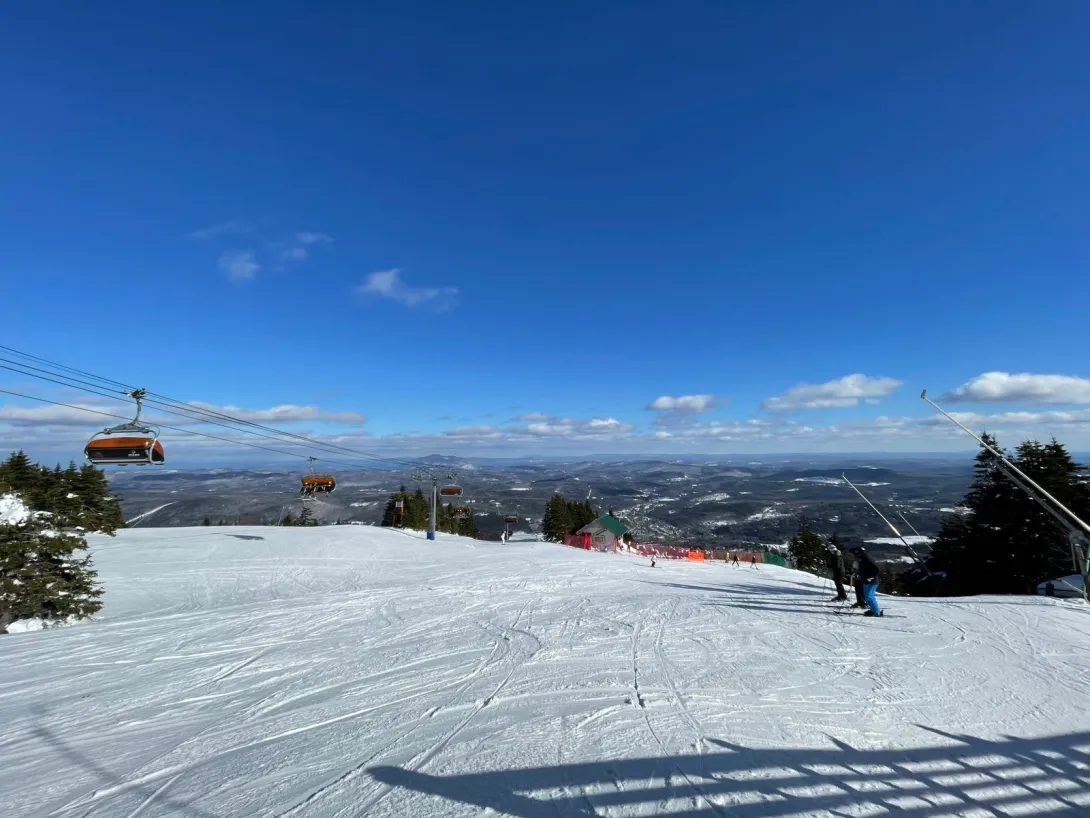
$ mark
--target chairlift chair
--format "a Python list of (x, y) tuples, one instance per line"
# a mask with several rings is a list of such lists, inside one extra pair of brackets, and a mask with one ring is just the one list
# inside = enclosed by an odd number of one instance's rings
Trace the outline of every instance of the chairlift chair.
[(317, 493), (329, 493), (334, 491), (336, 487), (336, 481), (334, 477), (327, 475), (318, 475), (314, 472), (313, 463), (317, 458), (312, 457), (308, 457), (309, 469), (309, 474), (301, 478), (301, 485), (300, 494), (305, 498), (313, 497)]
[(469, 519), (470, 515), (470, 508), (467, 506), (454, 507), (454, 515), (456, 519), (463, 520)]
[(159, 440), (159, 429), (139, 423), (142, 409), (142, 401), (146, 395), (146, 390), (139, 389), (125, 393), (136, 401), (137, 408), (135, 418), (130, 422), (106, 428), (92, 436), (85, 447), (84, 454), (88, 461), (95, 465), (161, 465), (166, 461), (163, 447)]
[(508, 525), (517, 524), (519, 521), (519, 517), (515, 516), (504, 516), (504, 523)]
[(456, 485), (450, 485), (448, 486), (443, 486), (439, 488), (439, 495), (446, 497), (461, 496), (463, 492), (461, 487)]

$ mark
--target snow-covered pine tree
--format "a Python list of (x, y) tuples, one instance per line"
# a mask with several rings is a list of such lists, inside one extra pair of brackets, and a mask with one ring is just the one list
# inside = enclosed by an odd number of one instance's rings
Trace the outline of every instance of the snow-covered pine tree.
[(87, 617), (101, 609), (102, 590), (95, 581), (96, 573), (91, 566), (91, 557), (77, 553), (87, 550), (83, 536), (63, 529), (66, 521), (47, 512), (30, 512), (0, 524), (0, 634), (7, 633), (7, 628), (15, 621), (38, 618), (49, 624)]

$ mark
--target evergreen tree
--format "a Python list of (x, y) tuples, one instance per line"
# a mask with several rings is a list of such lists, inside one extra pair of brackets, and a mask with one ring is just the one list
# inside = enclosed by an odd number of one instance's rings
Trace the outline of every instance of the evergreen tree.
[(6, 633), (9, 625), (22, 619), (39, 618), (48, 623), (62, 622), (72, 617), (84, 618), (98, 611), (103, 604), (97, 599), (104, 593), (97, 585), (89, 556), (80, 556), (75, 552), (87, 550), (83, 536), (54, 527), (65, 521), (46, 512), (37, 512), (22, 524), (0, 526), (0, 634)]
[(554, 542), (562, 542), (564, 534), (569, 533), (571, 527), (570, 510), (567, 502), (560, 494), (554, 494), (547, 503), (542, 523), (542, 531), (546, 540)]
[(589, 501), (573, 501), (568, 503), (568, 533), (574, 533), (588, 524), (594, 521), (597, 517), (592, 506)]
[(816, 574), (821, 573), (826, 565), (827, 550), (819, 535), (813, 531), (808, 519), (804, 516), (799, 519), (798, 530), (789, 542), (789, 553), (792, 558), (797, 569)]
[(206, 516), (202, 522), (202, 526), (211, 526), (212, 522), (210, 518)]
[(295, 525), (294, 518), (289, 510), (281, 519), (279, 525), (282, 526), (291, 526)]
[(314, 517), (313, 512), (308, 504), (304, 504), (298, 519), (295, 525), (307, 527), (317, 525), (317, 521)]
[[(386, 527), (405, 524), (404, 516), (404, 511), (407, 510), (407, 502), (409, 498), (406, 488), (403, 484), (399, 490), (391, 495), (388, 500), (385, 507), (382, 520), (380, 524)], [(397, 502), (402, 502), (403, 506), (400, 510), (397, 507)]]
[[(945, 519), (927, 562), (930, 570), (943, 576), (942, 592), (951, 595), (967, 595), (983, 593), (1033, 593), (1041, 580), (1072, 572), (1070, 546), (1065, 531), (1049, 513), (1017, 486), (995, 464), (998, 459), (983, 447), (976, 457), (973, 483), (962, 504), (970, 513)], [(1075, 463), (1063, 446), (1054, 440), (1047, 444), (1031, 441), (1020, 443), (1012, 460), (1021, 470), (1078, 515), (1084, 517), (1090, 510), (1090, 489), (1085, 483), (1085, 467)], [(998, 449), (994, 436), (984, 435), (986, 442)]]
[(37, 492), (37, 485), (40, 471), (36, 465), (32, 463), (24, 451), (20, 450), (11, 454), (7, 460), (0, 464), (0, 493), (7, 492), (19, 492), (24, 501), (29, 503), (30, 498)]
[(480, 539), (480, 532), (475, 521), (472, 511), (466, 519), (456, 521), (457, 525), (455, 532), (461, 536)]

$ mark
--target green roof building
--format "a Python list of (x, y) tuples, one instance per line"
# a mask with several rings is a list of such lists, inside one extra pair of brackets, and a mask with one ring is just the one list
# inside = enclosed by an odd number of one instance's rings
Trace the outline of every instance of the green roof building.
[(628, 531), (627, 527), (617, 518), (610, 514), (606, 514), (599, 517), (576, 532), (578, 534), (589, 534), (594, 546), (603, 550), (611, 548), (621, 543), (623, 537)]

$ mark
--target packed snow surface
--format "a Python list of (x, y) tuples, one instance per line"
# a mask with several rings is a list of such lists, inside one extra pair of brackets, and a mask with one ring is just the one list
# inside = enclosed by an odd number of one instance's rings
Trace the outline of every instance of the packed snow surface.
[(504, 545), (447, 537), (431, 543), (416, 535), (357, 526), (316, 528), (137, 529), (89, 539), (108, 594), (98, 622), (0, 638), (0, 815), (63, 818), (445, 816), (587, 816), (672, 815), (732, 817), (1090, 815), (1090, 617), (1080, 602), (1041, 598), (886, 599), (883, 620), (833, 614), (823, 580), (781, 568), (647, 560), (526, 541)]

